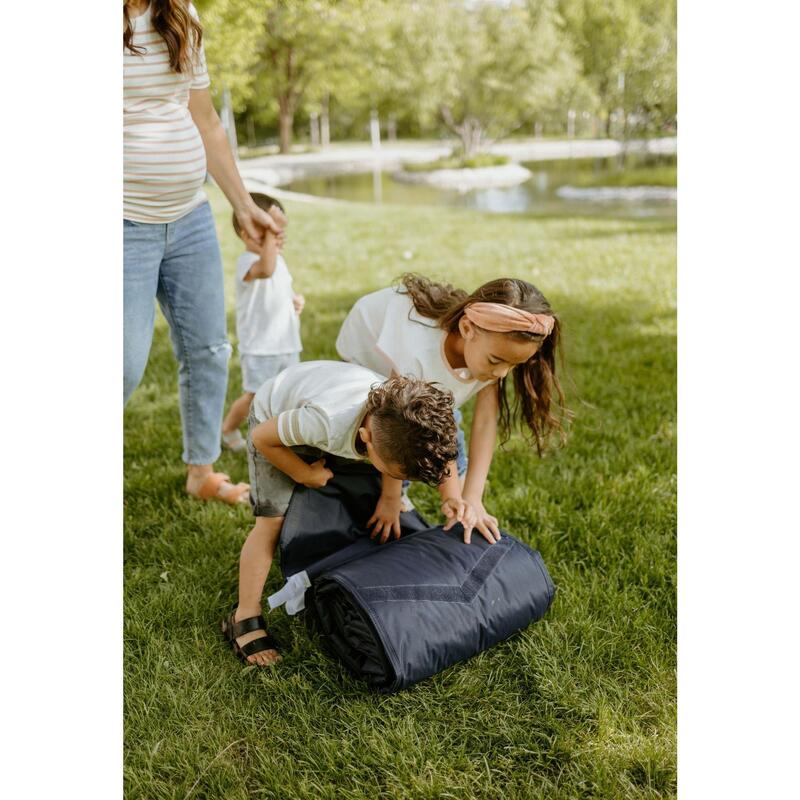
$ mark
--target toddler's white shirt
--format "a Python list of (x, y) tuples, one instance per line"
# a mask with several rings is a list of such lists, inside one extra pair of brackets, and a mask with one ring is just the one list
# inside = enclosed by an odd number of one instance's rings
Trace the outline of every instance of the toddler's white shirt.
[(261, 422), (274, 417), (278, 418), (278, 436), (285, 446), (305, 445), (316, 447), (325, 452), (351, 459), (365, 460), (366, 456), (358, 453), (355, 447), (357, 432), (363, 421), (367, 397), (372, 387), (385, 382), (385, 377), (359, 365), (333, 361), (309, 361), (291, 366), (261, 386), (253, 399), (252, 410), (257, 420)]
[(453, 369), (445, 358), (444, 347), (447, 332), (438, 327), (434, 320), (418, 314), (409, 295), (390, 287), (364, 296), (357, 301), (343, 322), (335, 344), (341, 359), (361, 365), (388, 377), (393, 372), (400, 375), (410, 375), (426, 381), (434, 382), (453, 393), (456, 407), (461, 406), (483, 388), (494, 381), (481, 382), (474, 379), (467, 368)]
[(278, 255), (275, 271), (271, 277), (247, 281), (243, 280), (250, 269), (259, 259), (259, 254), (246, 251), (238, 258), (236, 266), (236, 325), (240, 353), (251, 355), (278, 355), (302, 351), (299, 318), (293, 307), (293, 294), (292, 279), (283, 256)]

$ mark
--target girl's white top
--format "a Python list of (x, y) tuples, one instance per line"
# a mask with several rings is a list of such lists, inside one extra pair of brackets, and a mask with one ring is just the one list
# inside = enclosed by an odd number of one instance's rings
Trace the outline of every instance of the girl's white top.
[[(190, 73), (177, 73), (170, 68), (167, 44), (152, 26), (150, 5), (143, 14), (130, 20), (133, 31), (132, 44), (143, 47), (145, 52), (140, 56), (123, 49), (123, 138), (124, 194), (123, 217), (135, 222), (154, 223), (172, 222), (187, 214), (206, 199), (202, 187), (206, 172), (206, 156), (202, 140), (188, 108), (190, 90), (206, 88), (210, 85), (202, 45), (194, 57), (194, 67)], [(195, 8), (190, 5), (190, 13), (197, 18)]]
[(366, 456), (356, 451), (356, 435), (364, 419), (366, 403), (370, 390), (384, 382), (384, 377), (361, 366), (335, 361), (309, 361), (291, 366), (263, 384), (254, 397), (251, 409), (258, 422), (277, 417), (278, 437), (285, 446), (307, 445), (348, 459), (365, 460)]
[(426, 381), (434, 382), (453, 393), (456, 407), (461, 406), (484, 387), (495, 381), (481, 382), (473, 378), (468, 368), (453, 369), (447, 361), (444, 351), (444, 344), (447, 332), (438, 327), (434, 320), (418, 314), (409, 295), (393, 286), (364, 296), (357, 301), (343, 323), (336, 341), (337, 351), (342, 359), (365, 366), (383, 375), (410, 375)]
[(239, 258), (236, 265), (236, 325), (240, 353), (251, 355), (276, 355), (300, 352), (302, 349), (299, 318), (293, 306), (293, 296), (292, 277), (282, 256), (278, 255), (276, 269), (271, 277), (247, 281), (243, 280), (250, 269), (259, 259), (259, 255), (246, 250)]

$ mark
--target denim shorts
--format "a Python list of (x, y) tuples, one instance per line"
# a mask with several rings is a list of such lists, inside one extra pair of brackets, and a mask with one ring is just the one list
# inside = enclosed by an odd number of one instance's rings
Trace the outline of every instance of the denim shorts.
[[(259, 422), (251, 411), (249, 418), (249, 429), (247, 439), (247, 445), (250, 491), (250, 503), (255, 517), (284, 517), (296, 485), (292, 478), (269, 462), (256, 448), (252, 441), (252, 430)], [(337, 464), (364, 463), (327, 454), (320, 449), (308, 446), (294, 446), (289, 448), (307, 463), (313, 463), (321, 458), (326, 458), (326, 465), (334, 471)]]
[(461, 426), (463, 419), (462, 415), (459, 409), (454, 410), (454, 417), (457, 428), (457, 446), (458, 450), (457, 457), (457, 471), (460, 478), (466, 473), (468, 466), (468, 460), (465, 436)]
[(241, 353), (240, 358), (242, 377), (243, 391), (250, 393), (256, 393), (261, 386), (268, 380), (272, 378), (285, 369), (300, 362), (299, 352), (285, 354), (269, 355), (261, 355)]

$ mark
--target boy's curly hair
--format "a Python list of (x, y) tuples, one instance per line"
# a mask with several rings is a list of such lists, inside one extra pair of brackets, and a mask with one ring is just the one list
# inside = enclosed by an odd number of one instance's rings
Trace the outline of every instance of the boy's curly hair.
[(373, 444), (383, 458), (400, 467), (408, 480), (417, 480), (432, 485), (438, 485), (449, 476), (448, 464), (457, 458), (457, 432), (453, 414), (454, 398), (450, 391), (440, 389), (434, 384), (409, 377), (393, 377), (370, 391), (365, 412), (372, 418)]

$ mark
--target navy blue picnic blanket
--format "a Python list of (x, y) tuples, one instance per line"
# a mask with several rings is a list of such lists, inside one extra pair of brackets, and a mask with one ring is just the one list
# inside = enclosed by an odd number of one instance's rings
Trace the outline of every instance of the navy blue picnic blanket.
[(499, 643), (544, 616), (556, 591), (539, 553), (503, 531), (501, 541), (490, 544), (474, 531), (471, 544), (465, 545), (460, 525), (445, 533), (440, 526), (431, 527), (415, 510), (401, 514), (402, 537), (381, 545), (370, 539), (366, 525), (380, 494), (380, 476), (371, 465), (325, 459), (335, 476), (322, 490), (297, 486), (286, 514), (280, 541), (281, 566), (287, 585), (269, 599), (271, 608), (286, 604), (287, 614), (306, 609), (308, 625), (318, 632), (326, 649), (343, 663), (351, 673), (377, 690), (394, 693)]

